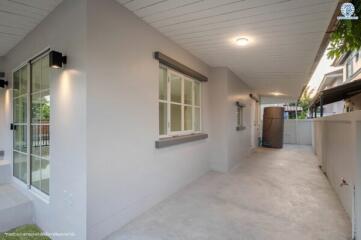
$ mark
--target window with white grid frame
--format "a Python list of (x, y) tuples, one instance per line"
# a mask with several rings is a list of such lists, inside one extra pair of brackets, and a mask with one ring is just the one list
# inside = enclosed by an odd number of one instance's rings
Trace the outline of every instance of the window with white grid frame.
[(180, 73), (160, 65), (159, 78), (159, 137), (166, 137), (180, 135), (185, 135), (200, 132), (201, 130), (201, 84), (200, 82)]

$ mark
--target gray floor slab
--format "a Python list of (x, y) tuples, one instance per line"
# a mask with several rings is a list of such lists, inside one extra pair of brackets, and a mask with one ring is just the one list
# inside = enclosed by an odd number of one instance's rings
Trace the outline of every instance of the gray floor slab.
[(227, 174), (211, 172), (156, 206), (107, 238), (109, 240), (287, 240), (351, 240), (351, 223), (341, 204), (324, 175), (320, 171), (310, 147), (286, 145), (284, 149), (278, 150), (260, 148), (240, 167)]
[(22, 225), (29, 224), (33, 223), (33, 206), (31, 200), (24, 195), (16, 188), (9, 184), (0, 185), (0, 233)]
[(9, 183), (11, 178), (11, 166), (9, 161), (3, 160), (0, 159), (0, 185)]

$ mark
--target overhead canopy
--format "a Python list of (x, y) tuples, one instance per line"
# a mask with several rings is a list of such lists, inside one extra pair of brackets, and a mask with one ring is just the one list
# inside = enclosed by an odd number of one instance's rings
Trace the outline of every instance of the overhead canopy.
[(360, 93), (361, 93), (361, 79), (359, 79), (339, 86), (324, 90), (318, 93), (315, 97), (311, 105), (311, 108), (318, 107), (321, 103), (321, 98), (322, 100), (322, 105), (324, 105), (343, 100), (351, 97)]
[[(328, 43), (328, 37), (337, 21), (337, 16), (341, 14), (338, 5), (339, 1), (333, 0), (254, 0), (250, 1), (234, 0), (147, 0), (115, 0), (172, 41), (209, 65), (215, 67), (220, 66), (229, 68), (233, 72), (254, 91), (263, 96), (268, 96), (275, 92), (285, 94), (277, 97), (288, 96), (293, 99), (297, 99), (303, 86), (305, 85)], [(248, 44), (244, 46), (239, 46), (237, 40), (246, 38)], [(178, 56), (173, 52), (166, 51), (169, 55), (177, 60)], [(184, 62), (189, 68), (195, 68), (188, 62)], [(165, 53), (166, 45), (161, 48)], [(155, 40), (151, 36), (149, 40)], [(160, 46), (164, 43), (159, 42)]]
[(1, 21), (0, 40), (0, 56), (4, 56), (23, 39), (30, 32), (41, 22), (63, 1), (61, 0), (53, 0), (49, 1), (47, 0), (25, 1), (24, 0), (18, 1), (0, 1), (0, 17)]

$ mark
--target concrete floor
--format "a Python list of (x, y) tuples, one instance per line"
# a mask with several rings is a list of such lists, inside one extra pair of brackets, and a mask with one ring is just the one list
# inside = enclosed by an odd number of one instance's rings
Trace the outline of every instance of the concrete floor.
[(2, 184), (0, 187), (0, 233), (14, 228), (25, 224), (29, 224), (33, 223), (33, 206), (31, 201), (16, 188), (9, 184)]
[(265, 149), (259, 148), (242, 166), (227, 174), (211, 172), (161, 203), (110, 236), (107, 240), (287, 240), (351, 240), (351, 223), (340, 203), (325, 177), (319, 170), (316, 159), (312, 152), (310, 147), (287, 145), (283, 150)]

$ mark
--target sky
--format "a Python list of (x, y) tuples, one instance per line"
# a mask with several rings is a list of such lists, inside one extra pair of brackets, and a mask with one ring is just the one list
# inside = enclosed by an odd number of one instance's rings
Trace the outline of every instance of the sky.
[(337, 68), (331, 66), (333, 59), (328, 59), (327, 56), (327, 50), (326, 50), (323, 55), (312, 76), (308, 84), (310, 90), (313, 89), (315, 89), (314, 90), (311, 96), (313, 97), (316, 93), (319, 86), (323, 78), (324, 74), (328, 73), (337, 69), (339, 69), (339, 67)]

